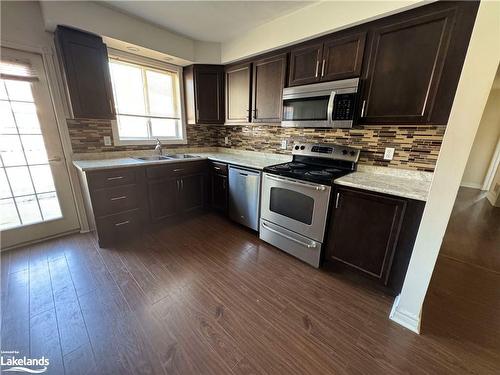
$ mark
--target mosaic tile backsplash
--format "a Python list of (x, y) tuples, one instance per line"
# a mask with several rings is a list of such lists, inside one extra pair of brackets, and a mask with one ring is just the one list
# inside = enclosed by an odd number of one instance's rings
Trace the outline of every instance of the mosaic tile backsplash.
[[(360, 163), (371, 165), (386, 166), (425, 171), (434, 171), (435, 166), (445, 130), (445, 126), (366, 126), (350, 129), (284, 128), (274, 125), (230, 126), (196, 125), (187, 125), (188, 147), (228, 147), (236, 149), (274, 153), (290, 153), (293, 141), (328, 143), (335, 143), (352, 146), (361, 149)], [(103, 136), (112, 136), (111, 124), (109, 120), (79, 120), (67, 119), (69, 132), (74, 153), (103, 152), (152, 149), (152, 145), (140, 146), (104, 146)], [(383, 160), (384, 151), (385, 147), (395, 147), (394, 159), (390, 161)], [(287, 150), (281, 150), (281, 142), (285, 138), (288, 142)], [(167, 145), (166, 149), (174, 149), (178, 147), (186, 147), (186, 145)], [(224, 145), (225, 136), (229, 137), (230, 145)]]

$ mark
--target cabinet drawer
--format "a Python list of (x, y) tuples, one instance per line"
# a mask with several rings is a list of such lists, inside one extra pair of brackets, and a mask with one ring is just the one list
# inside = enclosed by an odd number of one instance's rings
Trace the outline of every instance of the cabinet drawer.
[(211, 172), (227, 176), (228, 171), (228, 167), (227, 164), (218, 162), (211, 161), (209, 164), (209, 169)]
[(96, 219), (96, 224), (99, 241), (99, 246), (107, 246), (116, 243), (120, 240), (127, 239), (135, 235), (142, 230), (142, 220), (139, 208), (134, 210), (128, 211), (121, 213), (99, 218)]
[(136, 173), (135, 168), (129, 168), (125, 169), (117, 169), (94, 172), (87, 172), (87, 179), (90, 191), (92, 191), (96, 189), (112, 187), (123, 185), (132, 184), (136, 183)]
[(139, 203), (138, 198), (138, 186), (134, 184), (132, 185), (127, 185), (93, 191), (91, 194), (94, 211), (95, 216), (102, 216), (138, 208)]
[(201, 161), (191, 162), (187, 162), (172, 164), (168, 164), (159, 166), (155, 166), (146, 168), (146, 175), (148, 178), (152, 178), (156, 179), (161, 178), (168, 178), (178, 176), (194, 174), (203, 173), (206, 171), (206, 161)]

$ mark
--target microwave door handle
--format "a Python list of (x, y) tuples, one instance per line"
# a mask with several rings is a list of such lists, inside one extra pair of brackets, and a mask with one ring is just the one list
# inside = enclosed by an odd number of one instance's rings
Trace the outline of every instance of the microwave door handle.
[(330, 95), (330, 96), (327, 107), (327, 120), (329, 125), (332, 125), (333, 121), (333, 114), (334, 104), (334, 100), (336, 93), (335, 91), (332, 91)]

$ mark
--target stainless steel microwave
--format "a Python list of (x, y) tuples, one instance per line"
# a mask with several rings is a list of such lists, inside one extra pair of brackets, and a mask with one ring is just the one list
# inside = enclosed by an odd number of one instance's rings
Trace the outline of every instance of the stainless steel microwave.
[(307, 127), (330, 128), (351, 128), (353, 124), (355, 105), (357, 100), (359, 79), (355, 78), (300, 86), (291, 87), (283, 89), (283, 108), (282, 127)]

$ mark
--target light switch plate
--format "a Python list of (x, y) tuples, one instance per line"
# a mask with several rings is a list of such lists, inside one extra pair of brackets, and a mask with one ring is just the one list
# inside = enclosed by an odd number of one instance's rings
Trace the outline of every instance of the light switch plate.
[(287, 148), (287, 140), (285, 139), (281, 141), (281, 149), (286, 150)]
[(224, 139), (224, 144), (227, 145), (229, 144), (229, 138), (227, 135)]
[(385, 148), (384, 156), (384, 160), (392, 160), (394, 156), (395, 148)]
[(106, 146), (110, 146), (112, 145), (111, 141), (111, 137), (109, 136), (105, 136), (103, 137), (104, 141), (104, 145)]

